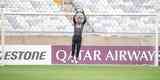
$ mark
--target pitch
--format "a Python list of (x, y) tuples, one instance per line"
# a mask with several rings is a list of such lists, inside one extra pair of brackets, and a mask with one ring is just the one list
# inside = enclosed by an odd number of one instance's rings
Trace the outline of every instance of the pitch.
[(125, 66), (119, 65), (121, 66), (105, 65), (12, 65), (13, 66), (9, 65), (5, 66), (1, 66), (0, 69), (0, 80), (160, 80), (160, 67), (141, 66)]

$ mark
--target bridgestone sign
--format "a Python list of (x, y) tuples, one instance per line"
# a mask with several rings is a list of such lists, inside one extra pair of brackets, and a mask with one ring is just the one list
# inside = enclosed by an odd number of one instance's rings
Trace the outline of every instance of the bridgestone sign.
[(0, 51), (0, 60), (2, 60), (4, 64), (52, 64), (50, 63), (51, 59), (51, 51), (50, 46), (38, 45), (40, 46), (29, 45), (31, 46), (16, 45), (8, 45), (10, 46), (5, 46), (5, 49), (4, 50), (5, 54), (2, 54), (2, 51)]

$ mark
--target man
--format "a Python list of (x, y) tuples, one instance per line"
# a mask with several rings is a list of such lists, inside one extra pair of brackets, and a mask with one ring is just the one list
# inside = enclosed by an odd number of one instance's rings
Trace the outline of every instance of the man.
[[(72, 52), (71, 56), (72, 54), (72, 58), (71, 62), (74, 63), (75, 60), (75, 63), (78, 63), (78, 59), (81, 46), (82, 34), (84, 26), (86, 22), (86, 17), (84, 11), (81, 9), (76, 9), (76, 12), (74, 16), (73, 16), (74, 30), (74, 34), (72, 40)], [(76, 60), (75, 58), (76, 56)]]

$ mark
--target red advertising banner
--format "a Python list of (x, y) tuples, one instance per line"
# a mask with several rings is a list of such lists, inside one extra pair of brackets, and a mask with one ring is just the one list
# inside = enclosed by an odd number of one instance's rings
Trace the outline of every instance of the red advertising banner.
[[(151, 46), (83, 46), (80, 51), (79, 60), (79, 64), (154, 64), (154, 62), (155, 48)], [(52, 46), (52, 64), (64, 64), (66, 61), (66, 64), (71, 64), (71, 53), (72, 49), (71, 46), (68, 46), (60, 45), (58, 46)]]

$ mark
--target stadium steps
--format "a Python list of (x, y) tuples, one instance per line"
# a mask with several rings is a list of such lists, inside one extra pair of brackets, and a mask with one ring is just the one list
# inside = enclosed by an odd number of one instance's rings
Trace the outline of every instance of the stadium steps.
[[(99, 46), (97, 45), (104, 46), (155, 46), (153, 41), (154, 40), (149, 37), (142, 38), (136, 37), (129, 37), (131, 38), (123, 37), (109, 37), (93, 36), (83, 36), (83, 39), (82, 44), (85, 45), (95, 45)], [(71, 37), (65, 36), (48, 36), (50, 35), (46, 36), (41, 35), (37, 36), (29, 35), (22, 36), (18, 35), (20, 36), (6, 36), (5, 40), (6, 44), (18, 44), (35, 45), (71, 45), (72, 37), (70, 36)]]
[[(64, 0), (64, 12), (72, 12), (73, 7), (72, 4), (72, 0)], [(68, 20), (71, 24), (72, 22), (72, 16), (65, 16)]]

